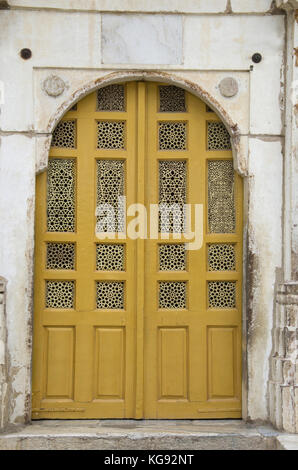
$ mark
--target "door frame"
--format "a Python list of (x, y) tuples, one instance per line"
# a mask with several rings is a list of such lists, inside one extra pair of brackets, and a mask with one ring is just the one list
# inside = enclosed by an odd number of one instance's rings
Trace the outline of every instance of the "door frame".
[[(238, 126), (232, 120), (226, 110), (224, 110), (217, 100), (204, 90), (200, 85), (183, 80), (177, 76), (155, 72), (143, 72), (133, 72), (124, 76), (117, 73), (110, 74), (96, 81), (96, 84), (92, 82), (80, 89), (59, 107), (55, 114), (49, 122), (48, 127), (51, 132), (50, 137), (46, 143), (46, 152), (44, 152), (43, 171), (47, 170), (47, 165), (52, 133), (58, 123), (65, 113), (76, 103), (82, 99), (87, 95), (97, 90), (110, 84), (121, 83), (132, 81), (147, 81), (162, 82), (166, 84), (171, 84), (182, 88), (196, 96), (213, 109), (218, 115), (226, 126), (231, 138), (234, 167), (238, 174), (243, 177), (243, 162), (241, 159), (241, 151), (243, 146), (242, 137), (238, 130)], [(241, 357), (242, 367), (242, 415), (245, 420), (247, 405), (247, 358), (246, 349), (247, 343), (246, 339), (247, 331), (246, 304), (246, 296), (245, 281), (248, 275), (246, 267), (246, 257), (243, 255), (243, 273), (242, 296), (242, 351), (246, 351)], [(243, 190), (243, 220), (246, 220), (245, 208), (247, 207), (246, 200), (246, 192), (247, 186), (244, 181)], [(247, 237), (243, 226), (243, 253), (246, 253), (246, 243)], [(142, 386), (140, 383), (137, 388), (137, 403), (142, 401), (139, 396), (142, 390)]]
[[(42, 106), (43, 100), (49, 100), (44, 94), (38, 93), (34, 105), (36, 128), (34, 135), (35, 141), (35, 175), (47, 169), (49, 152), (53, 130), (66, 112), (78, 101), (91, 92), (113, 83), (121, 83), (129, 81), (157, 81), (181, 87), (199, 98), (214, 110), (222, 120), (231, 136), (233, 155), (234, 167), (238, 174), (244, 178), (244, 194), (243, 217), (244, 221), (243, 240), (243, 280), (242, 301), (242, 414), (243, 420), (248, 419), (248, 397), (257, 393), (263, 393), (267, 382), (263, 383), (255, 376), (249, 388), (248, 367), (253, 358), (252, 346), (255, 339), (254, 330), (250, 327), (253, 323), (254, 312), (258, 313), (253, 300), (254, 291), (258, 288), (258, 269), (257, 260), (251, 248), (254, 241), (254, 236), (246, 230), (249, 223), (249, 203), (254, 194), (253, 186), (249, 184), (247, 159), (248, 151), (247, 141), (248, 137), (241, 116), (249, 116), (249, 88), (245, 88), (244, 93), (245, 99), (243, 108), (226, 106), (214, 97), (217, 93), (211, 93), (209, 84), (200, 79), (200, 75), (195, 71), (169, 71), (119, 70), (115, 71), (107, 70), (77, 70), (70, 71), (73, 82), (69, 92), (64, 93), (56, 102), (52, 102), (51, 106), (46, 108)], [(27, 251), (28, 264), (27, 268), (29, 289), (25, 295), (23, 335), (26, 346), (26, 353), (21, 365), (24, 379), (19, 394), (18, 407), (13, 397), (8, 400), (7, 407), (10, 422), (17, 420), (24, 423), (31, 423), (31, 397), (32, 343), (33, 304), (34, 228), (34, 205), (35, 195), (33, 182), (31, 208), (28, 214), (28, 227), (31, 241)], [(16, 387), (15, 377), (11, 376), (8, 382), (9, 387)], [(212, 71), (219, 81), (226, 72)], [(242, 77), (249, 78), (249, 71), (240, 71)], [(36, 70), (35, 74), (48, 74), (48, 71)], [(94, 76), (92, 80), (85, 78)], [(18, 419), (15, 417), (19, 409)]]

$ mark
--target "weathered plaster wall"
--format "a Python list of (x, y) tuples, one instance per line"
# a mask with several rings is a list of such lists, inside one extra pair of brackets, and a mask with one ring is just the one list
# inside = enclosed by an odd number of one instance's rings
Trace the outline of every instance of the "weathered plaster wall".
[[(248, 272), (246, 289), (247, 297), (244, 315), (248, 328), (247, 349), (247, 401), (244, 405), (244, 414), (250, 419), (268, 420), (267, 383), (276, 272), (281, 269), (282, 225), (283, 65), (285, 42), (284, 15), (272, 7), (271, 1), (209, 0), (177, 2), (162, 0), (149, 2), (141, 1), (65, 0), (48, 2), (44, 0), (10, 0), (11, 10), (0, 11), (0, 35), (1, 79), (4, 84), (4, 103), (0, 105), (0, 201), (1, 223), (0, 274), (7, 279), (7, 312), (9, 369), (11, 385), (11, 422), (21, 422), (28, 419), (30, 395), (33, 236), (35, 161), (39, 170), (45, 168), (51, 131), (64, 112), (77, 100), (109, 78), (115, 80), (139, 78), (169, 80), (191, 90), (217, 108), (235, 139), (234, 144), (238, 152), (235, 164), (239, 172), (247, 177), (245, 216), (248, 230), (247, 245)], [(57, 75), (66, 83), (63, 93), (55, 98), (46, 94), (43, 85), (44, 79), (52, 74)], [(225, 76), (232, 76), (238, 81), (239, 93), (231, 98), (225, 98), (219, 93), (218, 83)], [(18, 52), (25, 47), (32, 49), (32, 58), (25, 62)], [(258, 64), (252, 64), (251, 55), (259, 51), (264, 59)]]
[(298, 260), (298, 186), (297, 143), (298, 132), (297, 128), (298, 76), (297, 48), (298, 32), (298, 9), (294, 12), (291, 6), (298, 8), (298, 2), (294, 0), (286, 0), (277, 2), (287, 9), (287, 18), (286, 71), (285, 78), (288, 91), (285, 101), (285, 122), (284, 173), (283, 248), (283, 272), (284, 282), (277, 285), (276, 303), (274, 308), (272, 338), (272, 350), (270, 362), (269, 403), (270, 418), (276, 427), (290, 432), (298, 432), (298, 283), (298, 276), (297, 272)]
[(9, 371), (9, 378), (11, 390), (10, 419), (15, 422), (23, 422), (27, 417), (31, 377), (31, 348), (32, 294), (33, 242), (34, 235), (33, 228), (35, 192), (34, 138), (19, 134), (13, 134), (8, 136), (1, 136), (0, 181), (1, 194), (0, 201), (1, 223), (0, 228), (0, 259), (1, 273), (7, 280), (6, 311), (6, 320), (8, 339)]
[(267, 419), (267, 403), (268, 397), (266, 387), (269, 369), (269, 362), (265, 359), (270, 356), (271, 348), (271, 338), (270, 334), (273, 324), (273, 313), (274, 291), (276, 280), (276, 276), (282, 264), (282, 180), (283, 176), (282, 143), (280, 138), (269, 139), (255, 138), (249, 138), (249, 178), (248, 182), (249, 190), (248, 226), (248, 259), (250, 274), (247, 285), (248, 298), (247, 311), (247, 332), (248, 336), (247, 343), (248, 365), (248, 410), (249, 416), (252, 420)]

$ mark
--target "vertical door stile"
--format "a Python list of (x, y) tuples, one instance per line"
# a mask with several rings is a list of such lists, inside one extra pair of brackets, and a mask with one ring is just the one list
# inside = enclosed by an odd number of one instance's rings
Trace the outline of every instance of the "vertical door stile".
[(94, 107), (94, 97), (90, 95), (78, 105), (81, 113), (77, 120), (77, 149), (79, 157), (77, 161), (78, 170), (77, 175), (77, 225), (76, 229), (77, 235), (77, 270), (76, 293), (76, 306), (77, 316), (75, 332), (75, 401), (80, 403), (85, 402), (90, 402), (92, 399), (92, 376), (93, 370), (91, 358), (94, 356), (93, 343), (93, 326), (88, 318), (89, 312), (94, 309), (94, 284), (93, 280), (94, 262), (93, 244), (94, 222), (94, 187), (90, 182), (94, 181), (94, 165), (92, 159), (94, 151), (94, 127), (90, 124), (90, 120), (86, 119), (85, 115), (92, 112)]
[[(40, 334), (43, 332), (43, 315), (42, 315), (44, 303), (44, 287), (40, 288), (41, 284), (40, 279), (41, 275), (41, 268), (38, 273), (36, 267), (34, 280), (35, 284), (34, 291), (34, 322), (33, 337), (34, 351), (32, 369), (32, 418), (38, 417), (38, 411), (40, 407), (42, 388), (42, 381), (44, 366), (45, 349), (44, 340), (44, 335)], [(39, 226), (35, 233), (35, 265), (41, 267), (43, 259), (43, 251), (44, 247), (43, 242), (43, 234), (46, 233), (46, 218), (44, 202), (42, 201), (46, 201), (46, 193), (47, 189), (46, 184), (47, 173), (43, 172), (36, 181), (36, 194), (41, 196), (36, 198), (36, 208), (35, 219), (39, 221)]]
[[(137, 242), (137, 258), (136, 281), (136, 293), (137, 297), (136, 308), (136, 392), (136, 403), (135, 416), (138, 420), (143, 417), (144, 386), (143, 387), (144, 373), (144, 239), (138, 237)], [(144, 82), (139, 82), (137, 90), (137, 203), (144, 205), (145, 201), (144, 193), (144, 167), (146, 143), (146, 134), (145, 130), (146, 120), (146, 86)]]

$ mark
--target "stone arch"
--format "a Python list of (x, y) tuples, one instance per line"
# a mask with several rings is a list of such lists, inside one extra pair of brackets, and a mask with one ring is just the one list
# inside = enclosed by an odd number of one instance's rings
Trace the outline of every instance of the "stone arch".
[(46, 135), (44, 135), (44, 141), (40, 150), (40, 155), (37, 155), (37, 173), (44, 171), (47, 167), (48, 155), (50, 147), (52, 133), (59, 121), (68, 110), (87, 95), (100, 88), (114, 83), (121, 83), (129, 81), (158, 81), (174, 85), (182, 88), (196, 96), (208, 105), (221, 119), (225, 125), (230, 135), (231, 139), (234, 167), (237, 172), (242, 176), (247, 176), (246, 152), (247, 153), (246, 137), (241, 134), (237, 123), (231, 117), (227, 110), (208, 92), (199, 84), (183, 78), (171, 73), (152, 71), (123, 71), (108, 73), (102, 77), (88, 82), (79, 88), (64, 101), (51, 116), (46, 126)]

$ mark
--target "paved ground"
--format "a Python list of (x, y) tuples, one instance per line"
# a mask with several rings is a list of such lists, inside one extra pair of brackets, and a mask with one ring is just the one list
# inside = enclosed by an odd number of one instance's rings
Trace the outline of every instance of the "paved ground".
[(254, 426), (239, 420), (125, 420), (45, 420), (43, 421), (35, 421), (31, 424), (0, 435), (0, 450), (11, 449), (21, 450), (32, 449), (96, 449), (119, 450), (142, 449), (149, 450), (154, 449), (165, 450), (194, 449), (204, 450), (227, 449), (260, 449), (264, 450), (298, 448), (298, 436), (279, 433), (269, 426)]

